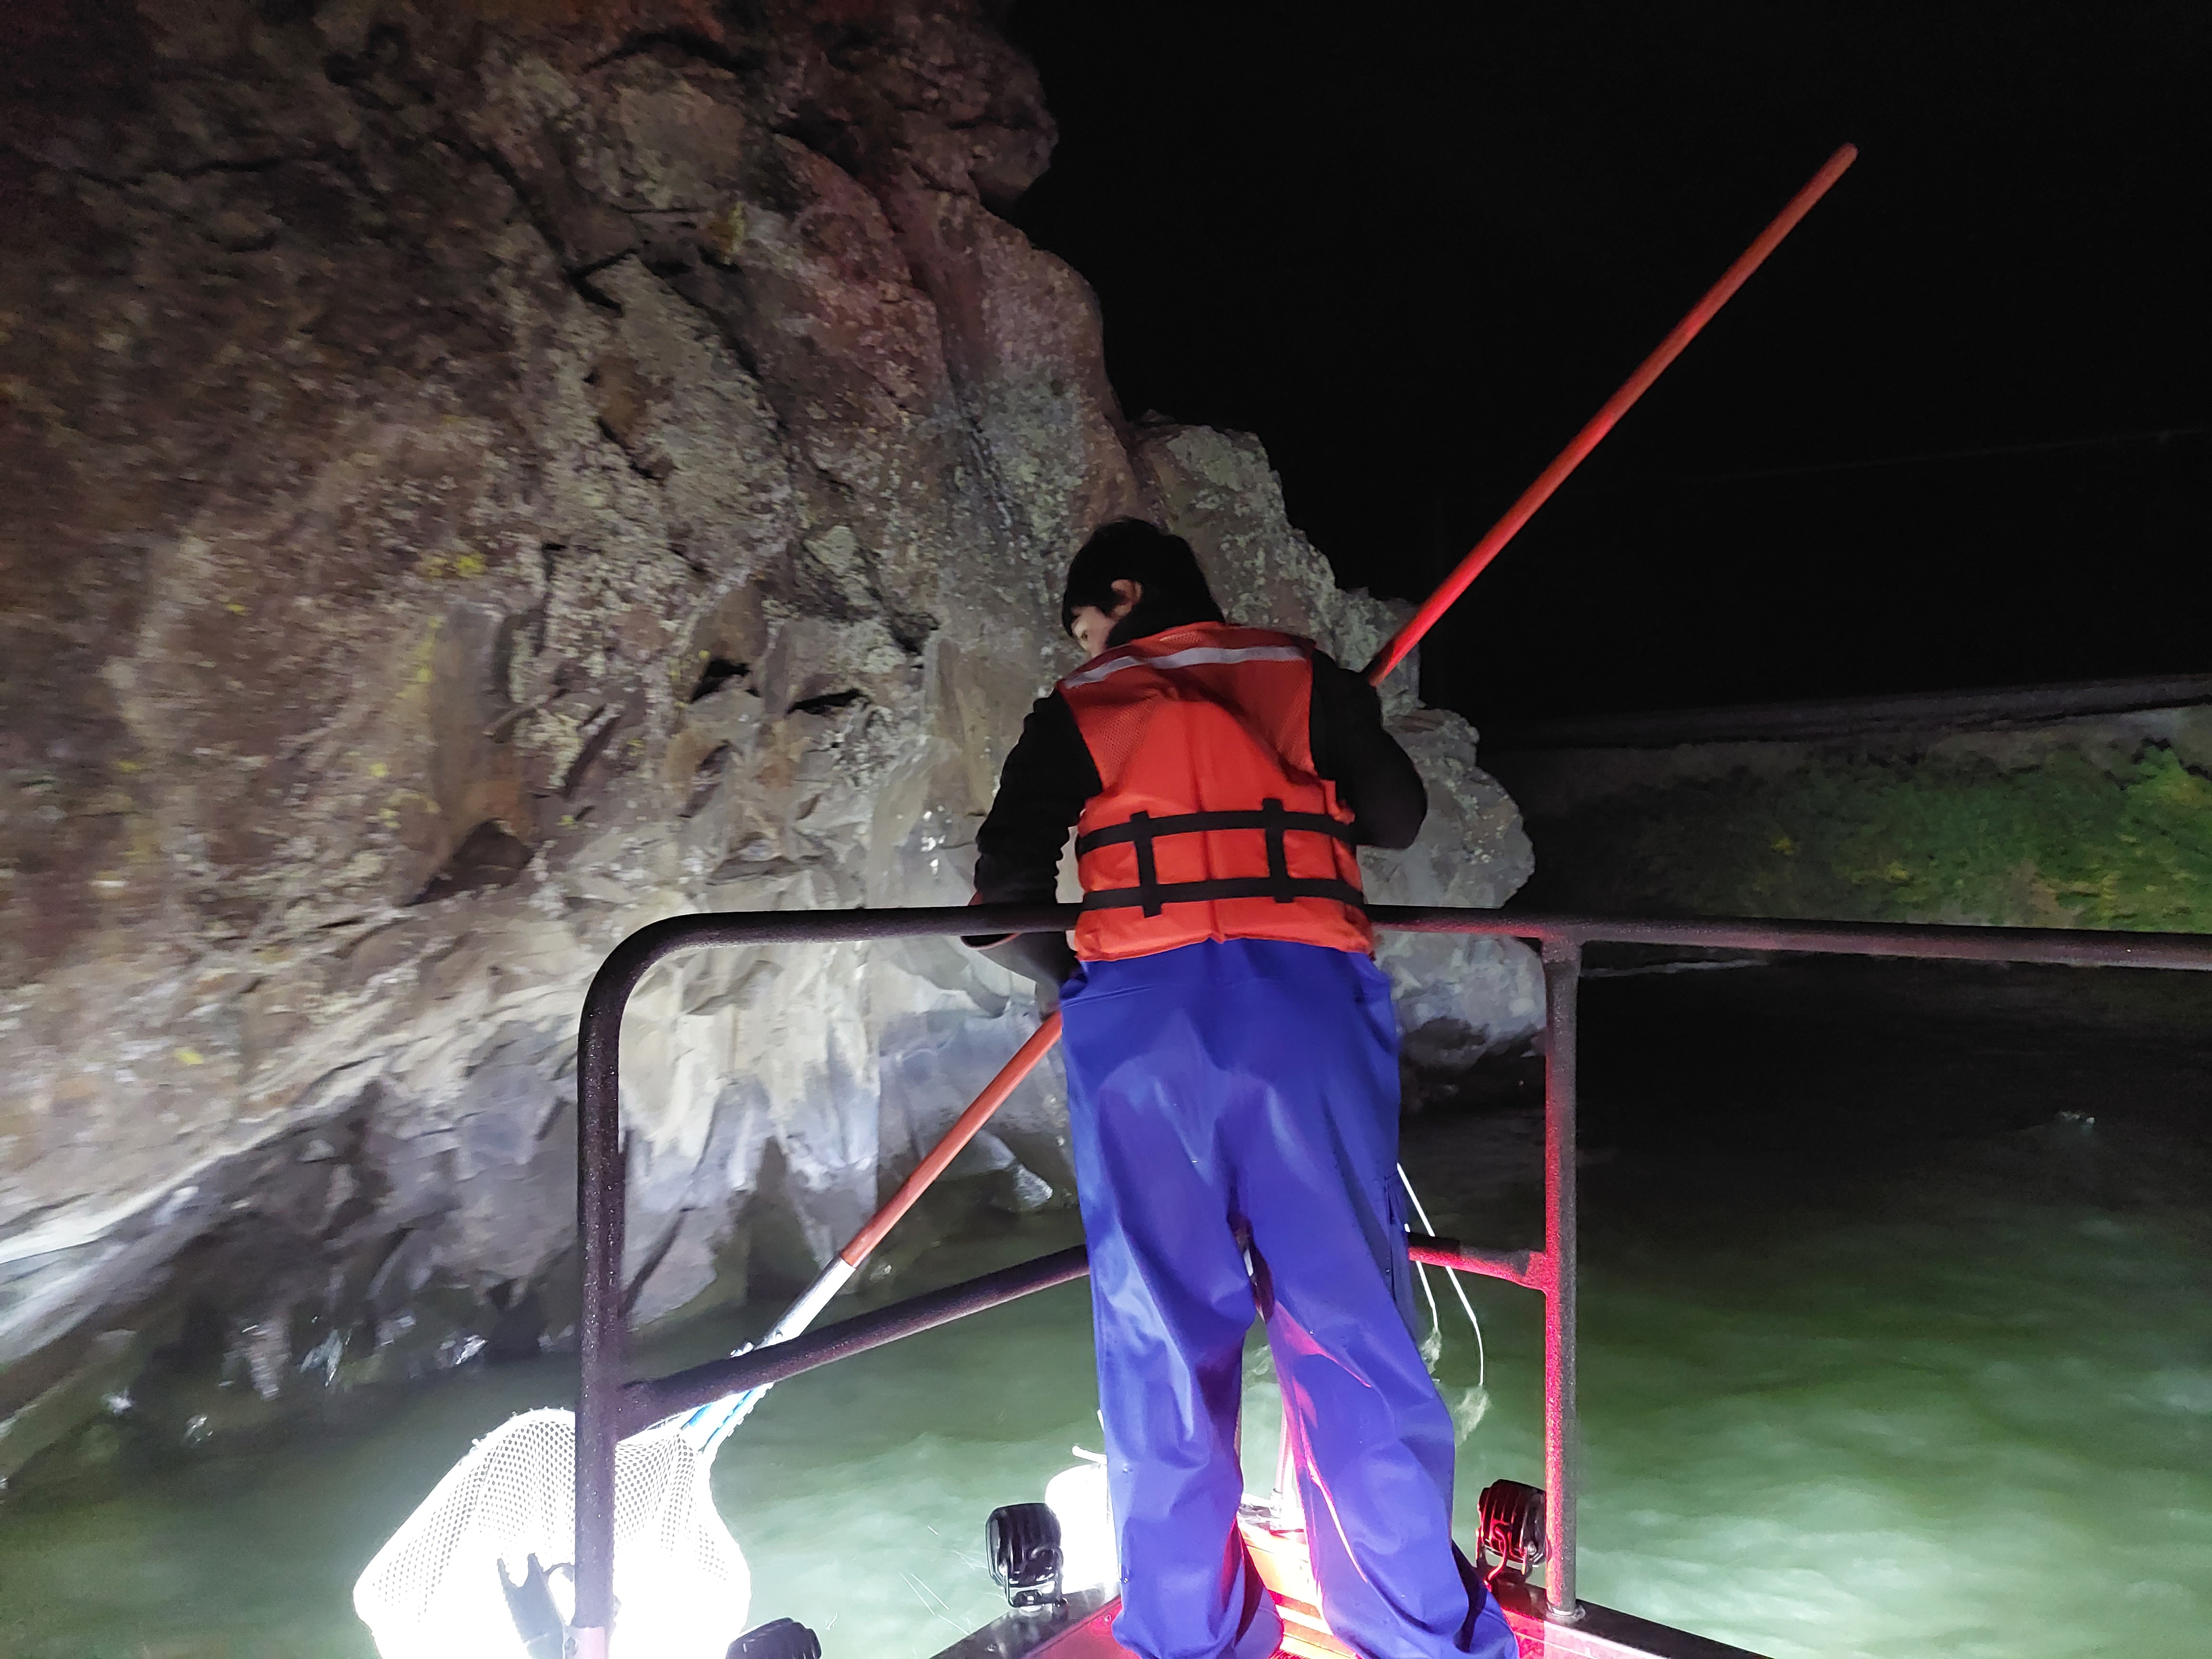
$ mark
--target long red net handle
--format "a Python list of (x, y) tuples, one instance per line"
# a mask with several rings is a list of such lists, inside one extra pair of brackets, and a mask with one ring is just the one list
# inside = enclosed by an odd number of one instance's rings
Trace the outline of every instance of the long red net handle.
[[(1364, 672), (1370, 684), (1380, 684), (1551, 495), (1857, 157), (1856, 147), (1845, 143), (1815, 174), (1457, 567)], [(848, 1267), (856, 1268), (1042, 1058), (1059, 1036), (1061, 1019), (1056, 1011), (1045, 1020), (912, 1173), (891, 1199), (839, 1255)]]
[(1364, 672), (1370, 684), (1379, 684), (1405, 658), (1479, 575), (1787, 236), (1857, 158), (1856, 146), (1847, 143), (1838, 149), (1526, 490), (1394, 636)]

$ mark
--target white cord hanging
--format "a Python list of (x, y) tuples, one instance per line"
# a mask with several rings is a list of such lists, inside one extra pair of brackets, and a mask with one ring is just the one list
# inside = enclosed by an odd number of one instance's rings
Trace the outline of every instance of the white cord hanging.
[[(1480, 1324), (1456, 1273), (1447, 1272), (1447, 1278), (1457, 1297), (1473, 1330), (1478, 1346), (1478, 1388), (1486, 1388), (1486, 1349)], [(1433, 1226), (1401, 1164), (1397, 1166), (1399, 1176), (1424, 1232), (1433, 1234)], [(1431, 1296), (1431, 1304), (1433, 1321), (1436, 1305)], [(1425, 1290), (1426, 1280), (1424, 1275), (1423, 1283)]]
[(1431, 1287), (1426, 1265), (1416, 1262), (1413, 1266), (1417, 1279), (1425, 1299), (1430, 1316), (1430, 1332), (1419, 1346), (1425, 1362), (1433, 1371), (1440, 1358), (1443, 1341), (1438, 1306)]

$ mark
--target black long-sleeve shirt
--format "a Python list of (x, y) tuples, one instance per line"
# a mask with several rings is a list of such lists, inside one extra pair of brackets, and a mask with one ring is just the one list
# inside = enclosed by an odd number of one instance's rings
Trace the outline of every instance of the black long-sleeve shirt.
[[(1055, 897), (1057, 866), (1067, 836), (1086, 802), (1104, 787), (1068, 702), (1055, 690), (1036, 701), (1004, 767), (994, 805), (976, 837), (975, 895), (980, 902), (1049, 902)], [(1361, 843), (1400, 849), (1413, 843), (1426, 812), (1426, 793), (1411, 759), (1383, 727), (1379, 696), (1363, 678), (1316, 651), (1310, 715), (1310, 736), (1316, 774), (1335, 783), (1339, 799), (1353, 811), (1352, 836)]]

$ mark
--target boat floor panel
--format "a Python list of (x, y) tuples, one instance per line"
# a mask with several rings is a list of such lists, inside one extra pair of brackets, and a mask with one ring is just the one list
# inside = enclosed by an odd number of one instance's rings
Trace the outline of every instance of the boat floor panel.
[[(1521, 1659), (1759, 1659), (1747, 1650), (1588, 1602), (1583, 1620), (1573, 1625), (1553, 1624), (1544, 1617), (1540, 1593), (1523, 1585), (1503, 1586), (1498, 1599), (1520, 1645)], [(1114, 1640), (1110, 1625), (1120, 1612), (1120, 1599), (1096, 1589), (1072, 1595), (1055, 1610), (1009, 1613), (946, 1649), (938, 1659), (1134, 1659)], [(1347, 1651), (1330, 1636), (1314, 1640), (1313, 1632), (1295, 1623), (1287, 1626), (1284, 1652), (1291, 1659), (1337, 1659)]]
[(1498, 1599), (1519, 1643), (1522, 1659), (1760, 1659), (1748, 1650), (1586, 1601), (1583, 1619), (1573, 1625), (1553, 1623), (1545, 1617), (1540, 1592), (1524, 1585), (1500, 1585)]

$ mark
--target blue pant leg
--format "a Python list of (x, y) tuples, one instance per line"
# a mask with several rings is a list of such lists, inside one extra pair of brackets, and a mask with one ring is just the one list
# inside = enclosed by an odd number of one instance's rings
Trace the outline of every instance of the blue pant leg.
[(1268, 1659), (1280, 1639), (1280, 1624), (1246, 1557), (1235, 1521), (1243, 1484), (1235, 1448), (1244, 1336), (1255, 1314), (1249, 1273), (1232, 1228), (1229, 1171), (1218, 1139), (1218, 1105), (1224, 1091), (1203, 1035), (1211, 1020), (1173, 969), (1146, 957), (1079, 975), (1063, 994), (1064, 1036), (1079, 1197), (1090, 1253), (1095, 1338), (1111, 1500), (1121, 1565), (1122, 1611), (1114, 1627), (1118, 1642), (1145, 1659)]
[(1288, 1420), (1309, 1454), (1299, 1472), (1310, 1553), (1330, 1627), (1364, 1659), (1510, 1659), (1516, 1644), (1487, 1593), (1462, 1581), (1450, 1545), (1454, 1438), (1451, 1419), (1421, 1358), (1405, 1316), (1411, 1278), (1396, 1194), (1398, 1091), (1395, 1030), (1386, 978), (1366, 959), (1311, 946), (1249, 945), (1267, 958), (1270, 983), (1241, 1006), (1237, 1028), (1251, 1044), (1240, 1066), (1267, 1079), (1263, 1108), (1234, 1126), (1240, 1188), (1255, 1249), (1267, 1261), (1274, 1300), (1267, 1324)]

